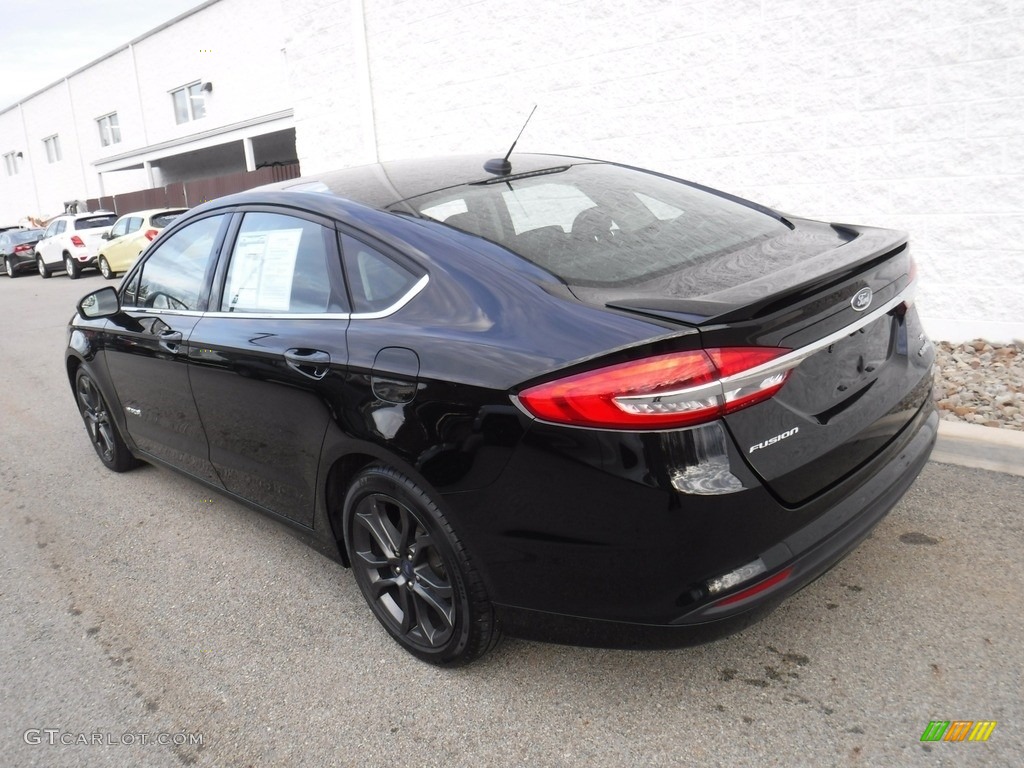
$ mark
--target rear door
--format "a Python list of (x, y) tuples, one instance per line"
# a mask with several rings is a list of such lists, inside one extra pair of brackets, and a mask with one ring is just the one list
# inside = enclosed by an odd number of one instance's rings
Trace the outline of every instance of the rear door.
[(218, 486), (220, 481), (210, 461), (206, 436), (190, 389), (188, 364), (191, 335), (208, 302), (208, 288), (230, 215), (221, 212), (189, 223), (164, 240), (127, 280), (122, 289), (122, 313), (109, 321), (106, 331), (105, 355), (109, 372), (125, 414), (128, 433), (142, 451)]
[(48, 268), (63, 263), (61, 236), (67, 225), (67, 219), (61, 218), (52, 222), (48, 225), (42, 238), (36, 247), (36, 251)]
[(324, 437), (332, 415), (331, 400), (341, 397), (348, 355), (345, 336), (349, 318), (335, 231), (331, 221), (270, 208), (245, 210), (226, 259), (222, 259), (210, 312), (196, 324), (189, 353), (191, 389), (210, 442), (210, 460), (229, 491), (307, 526), (312, 526), (319, 460)]

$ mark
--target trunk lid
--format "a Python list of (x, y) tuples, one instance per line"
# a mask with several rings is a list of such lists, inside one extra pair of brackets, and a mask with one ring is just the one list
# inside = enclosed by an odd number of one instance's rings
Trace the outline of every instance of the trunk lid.
[(103, 236), (116, 221), (116, 216), (112, 214), (99, 214), (94, 216), (80, 218), (74, 221), (74, 234), (81, 239), (90, 255), (95, 256), (105, 243)]
[[(612, 308), (654, 316), (698, 327), (704, 347), (755, 346), (782, 347), (797, 351), (801, 359), (780, 391), (771, 399), (723, 417), (743, 459), (782, 503), (795, 506), (828, 489), (874, 456), (909, 423), (930, 394), (933, 353), (912, 307), (911, 265), (905, 234), (893, 231), (795, 221), (793, 233), (758, 244), (758, 251), (771, 253), (772, 271), (722, 288), (719, 279), (709, 293), (672, 296), (673, 286), (693, 286), (692, 276), (663, 279), (661, 292), (613, 298), (605, 303)], [(723, 259), (740, 273), (753, 254), (731, 254)], [(801, 250), (831, 241), (834, 246), (811, 256)], [(786, 254), (784, 240), (797, 245)]]
[(75, 233), (81, 238), (87, 250), (94, 255), (98, 252), (105, 242), (102, 237), (103, 233), (108, 230), (86, 230)]

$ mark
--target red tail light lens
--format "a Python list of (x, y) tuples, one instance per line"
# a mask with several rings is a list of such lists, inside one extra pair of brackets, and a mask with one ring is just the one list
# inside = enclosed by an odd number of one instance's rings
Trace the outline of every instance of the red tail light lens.
[(710, 421), (773, 396), (785, 382), (791, 367), (770, 365), (790, 350), (780, 348), (715, 348), (674, 353), (606, 367), (531, 387), (519, 393), (518, 400), (526, 410), (539, 419), (560, 424), (617, 429), (659, 429), (690, 426)]
[(152, 241), (159, 234), (159, 230), (153, 229), (149, 229), (143, 234), (148, 241)]
[(32, 246), (30, 245), (21, 244), (14, 247), (14, 253), (21, 253), (32, 250)]
[(84, 243), (80, 237), (74, 234), (70, 239), (72, 244), (77, 247), (82, 248), (86, 247)]

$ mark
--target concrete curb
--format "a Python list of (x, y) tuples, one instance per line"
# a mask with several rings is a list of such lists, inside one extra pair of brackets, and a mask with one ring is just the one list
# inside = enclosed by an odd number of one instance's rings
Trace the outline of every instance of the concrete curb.
[(1020, 431), (941, 420), (939, 426), (937, 442), (931, 457), (932, 461), (1000, 472), (1024, 477), (1024, 432)]

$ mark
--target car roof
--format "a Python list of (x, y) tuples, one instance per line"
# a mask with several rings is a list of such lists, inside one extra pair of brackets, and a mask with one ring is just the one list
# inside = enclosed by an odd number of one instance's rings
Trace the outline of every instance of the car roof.
[(105, 216), (116, 216), (115, 212), (103, 210), (97, 211), (71, 214), (73, 213), (65, 213), (54, 216), (47, 220), (46, 224), (48, 224), (59, 219), (64, 219), (72, 221), (81, 219)]
[(183, 205), (178, 207), (173, 207), (150, 209), (138, 211), (134, 211), (120, 215), (118, 220), (130, 217), (147, 217), (158, 214), (169, 212), (183, 212), (189, 209)]
[[(403, 200), (454, 186), (496, 179), (503, 176), (485, 170), (484, 164), (494, 156), (480, 154), (388, 161), (301, 177), (258, 188), (329, 193), (377, 209), (384, 210)], [(561, 155), (526, 153), (517, 153), (509, 157), (512, 167), (509, 177), (555, 167), (600, 162), (588, 159)]]

